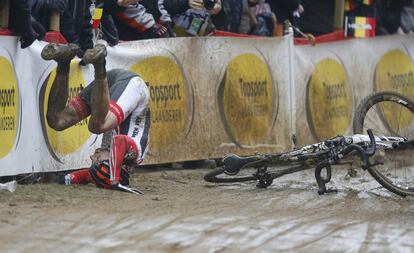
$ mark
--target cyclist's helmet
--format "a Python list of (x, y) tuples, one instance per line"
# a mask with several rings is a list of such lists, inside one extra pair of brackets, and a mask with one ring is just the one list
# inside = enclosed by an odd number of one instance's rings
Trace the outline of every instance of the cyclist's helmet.
[[(90, 168), (90, 173), (92, 180), (95, 184), (98, 187), (107, 189), (111, 189), (110, 170), (109, 160), (103, 160), (103, 161), (93, 164)], [(129, 185), (129, 174), (125, 167), (123, 166), (122, 165), (120, 174), (121, 178), (120, 183), (123, 185)]]

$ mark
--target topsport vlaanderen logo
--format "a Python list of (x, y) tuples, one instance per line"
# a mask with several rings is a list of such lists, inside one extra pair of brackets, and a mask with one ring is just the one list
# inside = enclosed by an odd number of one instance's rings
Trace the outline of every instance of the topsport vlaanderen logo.
[(346, 73), (342, 64), (336, 60), (332, 59), (323, 59), (317, 63), (308, 83), (306, 100), (307, 104), (307, 118), (313, 134), (316, 139), (320, 140), (332, 137), (337, 135), (346, 133), (350, 125), (352, 117), (352, 100), (351, 91)]
[[(88, 129), (88, 121), (89, 117), (75, 125), (63, 131), (56, 131), (49, 126), (46, 119), (47, 105), (52, 85), (56, 75), (56, 68), (50, 74), (43, 84), (40, 93), (40, 97), (39, 101), (41, 101), (40, 106), (42, 129), (44, 133), (48, 147), (52, 155), (56, 160), (60, 160), (59, 156), (63, 156), (74, 152), (80, 148), (89, 138), (91, 134)], [(81, 67), (79, 65), (79, 60), (72, 60), (71, 63), (69, 77), (69, 99), (78, 94), (87, 84), (84, 79)]]
[[(395, 49), (389, 51), (382, 56), (376, 66), (375, 75), (375, 91), (394, 91), (404, 95), (414, 100), (414, 63), (407, 53), (400, 49)], [(378, 109), (381, 114), (383, 122), (392, 130), (397, 133), (412, 124), (414, 118), (413, 114), (408, 111), (399, 111), (400, 107), (393, 103), (387, 103), (378, 108)]]
[(0, 159), (6, 156), (12, 150), (14, 146), (19, 132), (20, 116), (19, 112), (20, 108), (19, 99), (19, 92), (16, 78), (14, 70), (11, 63), (6, 57), (0, 56), (0, 134), (1, 138), (0, 147)]
[(130, 68), (136, 73), (145, 80), (149, 88), (150, 94), (151, 128), (150, 148), (151, 152), (157, 152), (180, 140), (184, 136), (188, 133), (192, 120), (192, 95), (191, 90), (187, 83), (180, 67), (175, 61), (167, 57), (161, 56), (156, 56), (142, 60)]
[(235, 144), (242, 145), (258, 144), (270, 132), (275, 116), (275, 109), (274, 102), (276, 91), (274, 88), (268, 65), (260, 58), (254, 54), (241, 54), (230, 61), (227, 68), (219, 89), (219, 104), (221, 116), (227, 133)]

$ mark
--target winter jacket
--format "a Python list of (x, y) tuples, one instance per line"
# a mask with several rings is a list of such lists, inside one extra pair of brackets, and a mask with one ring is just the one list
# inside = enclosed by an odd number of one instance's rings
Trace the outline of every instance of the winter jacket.
[(93, 38), (91, 20), (90, 5), (90, 1), (86, 0), (68, 0), (68, 4), (67, 7), (60, 17), (60, 31), (65, 38), (69, 43), (75, 43), (79, 45), (80, 49), (78, 56), (82, 56), (85, 50), (93, 47)]
[(271, 7), (272, 11), (276, 14), (277, 20), (278, 23), (282, 23), (286, 20), (294, 21), (293, 20), (293, 13), (297, 8), (298, 10), (299, 4), (302, 2), (299, 0), (267, 0)]

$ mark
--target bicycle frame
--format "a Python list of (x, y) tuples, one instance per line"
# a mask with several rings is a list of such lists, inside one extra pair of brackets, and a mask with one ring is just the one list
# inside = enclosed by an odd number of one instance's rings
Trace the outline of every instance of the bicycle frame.
[[(233, 181), (243, 181), (258, 180), (257, 187), (265, 188), (271, 184), (275, 178), (288, 174), (313, 168), (315, 168), (315, 177), (319, 187), (318, 193), (323, 194), (331, 191), (326, 189), (326, 185), (331, 179), (331, 165), (341, 164), (343, 159), (352, 153), (357, 155), (362, 162), (362, 168), (365, 170), (379, 164), (378, 162), (370, 163), (369, 157), (373, 156), (377, 148), (382, 149), (393, 149), (402, 148), (408, 143), (406, 139), (399, 137), (374, 136), (371, 130), (367, 130), (368, 135), (363, 135), (359, 134), (350, 136), (340, 136), (317, 143), (305, 146), (301, 148), (277, 154), (258, 154), (251, 156), (240, 156), (233, 154), (228, 155), (223, 158), (221, 170), (207, 174), (205, 180), (211, 182), (231, 182), (230, 180), (226, 181), (216, 178), (216, 175), (223, 173), (233, 176), (239, 173), (242, 168), (255, 168), (256, 172), (250, 177), (235, 178)], [(275, 172), (270, 172), (266, 169), (270, 166), (286, 166), (290, 166), (285, 169), (281, 169)], [(321, 175), (323, 169), (326, 169), (326, 178)]]

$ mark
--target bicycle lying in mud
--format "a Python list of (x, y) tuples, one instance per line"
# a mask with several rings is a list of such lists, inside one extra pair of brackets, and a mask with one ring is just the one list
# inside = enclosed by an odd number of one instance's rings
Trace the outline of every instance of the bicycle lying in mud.
[[(224, 157), (221, 162), (221, 167), (215, 169), (204, 176), (205, 181), (216, 183), (224, 183), (256, 181), (257, 187), (265, 188), (272, 184), (273, 180), (284, 175), (315, 168), (315, 177), (319, 188), (317, 193), (322, 194), (330, 192), (326, 185), (331, 179), (333, 165), (353, 164), (355, 155), (360, 160), (362, 169), (367, 170), (374, 179), (387, 189), (401, 196), (414, 195), (414, 166), (412, 157), (414, 148), (414, 102), (396, 93), (388, 92), (382, 92), (366, 97), (357, 108), (353, 124), (354, 135), (348, 136), (340, 136), (278, 154), (257, 154), (249, 156), (241, 156), (230, 154)], [(243, 173), (248, 168), (253, 168), (252, 172), (248, 174)], [(365, 129), (368, 135), (361, 134)], [(398, 115), (405, 118), (397, 119)]]

